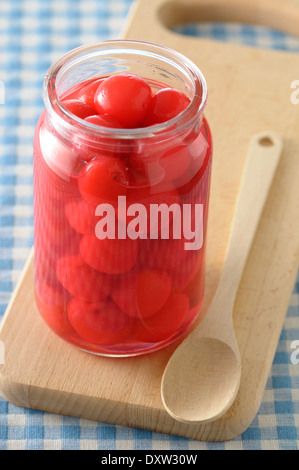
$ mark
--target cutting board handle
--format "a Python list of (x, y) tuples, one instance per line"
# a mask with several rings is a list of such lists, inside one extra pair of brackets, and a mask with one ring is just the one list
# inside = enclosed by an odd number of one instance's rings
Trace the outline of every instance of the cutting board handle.
[(155, 0), (157, 17), (163, 25), (170, 29), (179, 24), (194, 22), (230, 22), (247, 23), (265, 26), (274, 29), (297, 36), (299, 36), (299, 0), (213, 0)]

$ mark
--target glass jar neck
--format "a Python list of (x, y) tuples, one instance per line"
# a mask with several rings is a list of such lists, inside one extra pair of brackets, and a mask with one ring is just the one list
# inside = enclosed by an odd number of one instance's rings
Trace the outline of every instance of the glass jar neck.
[[(127, 143), (128, 139), (157, 139), (168, 140), (173, 136), (173, 132), (179, 133), (195, 124), (203, 115), (207, 100), (207, 88), (205, 78), (199, 69), (186, 57), (166, 47), (140, 41), (112, 40), (93, 45), (83, 46), (67, 53), (49, 69), (44, 82), (44, 99), (49, 125), (63, 138), (67, 140), (78, 131), (86, 142), (103, 137), (112, 137)], [(150, 82), (163, 83), (163, 86), (176, 88), (186, 94), (190, 101), (190, 105), (182, 112), (174, 118), (166, 122), (148, 127), (133, 129), (113, 129), (92, 124), (83, 120), (68, 111), (61, 101), (61, 97), (66, 91), (79, 83), (90, 79), (103, 77), (124, 72), (129, 72), (138, 74)]]

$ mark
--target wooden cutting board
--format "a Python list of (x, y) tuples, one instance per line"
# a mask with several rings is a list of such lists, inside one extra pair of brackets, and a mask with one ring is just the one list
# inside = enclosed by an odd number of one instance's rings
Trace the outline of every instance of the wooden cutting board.
[(168, 30), (179, 22), (198, 21), (240, 21), (262, 24), (294, 34), (298, 33), (299, 1), (195, 0), (141, 0), (134, 5), (124, 37), (158, 43), (169, 46), (185, 54), (201, 68), (207, 80), (209, 93), (206, 115), (213, 131), (214, 143), (210, 214), (208, 231), (207, 282), (203, 314), (209, 305), (218, 283), (223, 263), (235, 203), (250, 138), (255, 133), (270, 129), (282, 135), (284, 148), (283, 155), (271, 189), (240, 286), (235, 306), (234, 322), (242, 359), (242, 375), (240, 391), (231, 409), (217, 421), (204, 425), (190, 425), (177, 422), (164, 410), (160, 396), (160, 380), (168, 359), (178, 343), (148, 356), (122, 359), (96, 357), (82, 352), (54, 335), (40, 318), (34, 301), (32, 259), (31, 255), (3, 320), (0, 335), (5, 355), (5, 364), (0, 365), (0, 393), (9, 401), (19, 406), (188, 437), (200, 440), (217, 441), (232, 439), (247, 429), (258, 411), (273, 359), (298, 268), (299, 248), (299, 106), (291, 103), (291, 82), (299, 78), (299, 54), (256, 49), (195, 38), (183, 37)]

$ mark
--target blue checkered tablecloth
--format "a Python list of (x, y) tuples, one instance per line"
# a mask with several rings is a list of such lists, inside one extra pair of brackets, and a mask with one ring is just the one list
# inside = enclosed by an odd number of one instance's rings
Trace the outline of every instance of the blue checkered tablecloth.
[[(0, 317), (3, 315), (33, 242), (32, 184), (32, 143), (35, 124), (43, 107), (41, 90), (45, 73), (51, 64), (67, 51), (83, 44), (120, 37), (132, 0), (0, 0)], [(113, 450), (151, 449), (155, 450), (264, 449), (299, 449), (299, 365), (291, 362), (292, 342), (299, 339), (299, 279), (295, 286), (259, 412), (250, 427), (239, 438), (223, 443), (209, 443), (141, 430), (95, 422), (20, 408), (0, 398), (0, 450), (90, 449)], [(187, 25), (177, 28), (179, 32), (246, 44), (299, 52), (299, 39), (261, 27), (235, 24), (207, 24)]]

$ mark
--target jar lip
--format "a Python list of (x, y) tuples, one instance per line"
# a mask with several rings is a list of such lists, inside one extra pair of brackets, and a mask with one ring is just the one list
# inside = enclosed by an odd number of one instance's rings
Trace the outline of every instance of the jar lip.
[[(187, 122), (190, 127), (190, 121), (202, 115), (207, 103), (207, 85), (206, 80), (201, 70), (188, 58), (182, 54), (166, 46), (138, 40), (112, 39), (92, 44), (84, 45), (71, 50), (65, 54), (56, 62), (50, 67), (45, 77), (43, 87), (43, 95), (45, 106), (48, 112), (55, 113), (62, 126), (71, 128), (75, 126), (85, 132), (99, 135), (112, 136), (115, 138), (123, 139), (144, 138), (167, 133), (168, 130), (173, 132), (174, 126), (178, 130), (185, 127)], [(102, 47), (108, 52), (114, 51), (133, 53), (142, 53), (142, 48), (148, 48), (146, 52), (161, 58), (170, 60), (174, 63), (178, 63), (192, 76), (195, 90), (195, 92), (189, 105), (179, 114), (168, 121), (146, 127), (117, 129), (96, 125), (80, 118), (69, 111), (63, 104), (58, 95), (56, 87), (56, 81), (59, 73), (63, 67), (74, 59), (79, 55), (85, 53), (87, 54), (97, 50)]]

